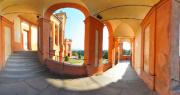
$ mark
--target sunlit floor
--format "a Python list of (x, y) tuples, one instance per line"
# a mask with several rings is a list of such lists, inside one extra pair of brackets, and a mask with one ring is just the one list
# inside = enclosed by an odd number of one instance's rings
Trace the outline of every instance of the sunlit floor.
[(89, 77), (72, 79), (63, 79), (47, 77), (37, 77), (32, 79), (18, 80), (0, 80), (0, 95), (157, 95), (157, 94), (149, 89), (141, 79), (139, 79), (135, 72), (132, 70), (128, 62), (121, 62), (111, 69), (101, 75)]

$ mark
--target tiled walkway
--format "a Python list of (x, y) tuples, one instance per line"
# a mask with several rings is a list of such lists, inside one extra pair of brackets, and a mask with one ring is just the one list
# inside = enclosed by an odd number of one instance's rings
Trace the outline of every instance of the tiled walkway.
[(0, 95), (157, 95), (157, 94), (149, 89), (142, 80), (138, 78), (135, 72), (130, 67), (128, 62), (121, 62), (113, 68), (109, 70), (103, 74), (102, 75), (75, 79), (62, 79), (46, 77), (47, 76), (41, 77), (37, 77), (32, 79), (20, 80), (0, 80)]

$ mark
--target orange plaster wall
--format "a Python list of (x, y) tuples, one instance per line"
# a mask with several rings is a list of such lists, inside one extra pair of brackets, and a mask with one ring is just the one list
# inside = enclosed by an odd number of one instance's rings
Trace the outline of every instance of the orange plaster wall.
[(169, 52), (170, 46), (170, 41), (169, 36), (170, 28), (169, 24), (170, 26), (171, 6), (171, 2), (172, 1), (168, 0), (163, 2), (159, 4), (158, 4), (157, 8), (156, 27), (156, 51), (155, 49), (156, 53), (155, 63), (156, 61), (155, 70), (156, 75), (155, 80), (155, 86), (156, 90), (161, 94), (159, 95), (169, 95), (170, 85), (170, 72), (169, 65), (170, 50)]
[[(155, 70), (154, 66), (155, 64), (154, 57), (155, 57), (154, 53), (155, 43), (154, 45), (155, 41), (155, 8), (152, 8), (148, 15), (146, 16), (141, 25), (142, 25), (142, 35), (141, 33), (142, 39), (142, 65), (141, 72), (141, 76), (151, 89), (154, 89), (154, 77), (155, 73), (154, 68)], [(145, 30), (148, 26), (150, 29), (150, 36), (149, 40), (150, 38), (150, 43), (149, 43), (150, 45), (149, 50), (150, 48), (149, 52), (150, 50), (149, 55), (149, 72), (145, 72), (144, 69), (144, 43), (145, 43), (144, 41), (145, 37), (144, 39), (144, 34)]]
[(122, 55), (118, 58), (121, 60), (131, 60), (131, 56), (128, 56)]
[[(86, 29), (85, 36), (85, 63), (87, 66), (87, 70), (89, 75), (93, 75), (94, 74), (103, 72), (102, 58), (102, 43), (103, 29), (103, 25), (104, 27), (103, 23), (102, 23), (96, 19), (92, 17), (88, 17), (87, 19), (86, 17), (85, 24), (86, 24), (85, 29)], [(95, 39), (96, 35), (96, 30), (98, 30), (99, 34), (98, 41), (99, 45), (98, 43), (98, 56), (99, 64), (96, 68), (95, 63), (95, 45), (96, 37)]]
[(86, 76), (87, 75), (85, 66), (74, 66), (66, 64), (60, 63), (54, 61), (48, 60), (46, 63), (46, 64), (50, 71), (55, 73), (59, 75), (65, 75), (78, 76), (76, 77), (81, 76)]
[[(16, 42), (15, 41), (14, 39), (14, 45), (13, 50), (16, 51), (22, 51), (23, 49), (23, 41), (22, 34), (23, 36), (22, 32), (19, 33), (21, 33), (20, 36), (20, 43)], [(19, 30), (20, 32), (21, 30), (22, 29)]]
[(41, 18), (40, 20), (39, 18), (38, 24), (39, 32), (38, 36), (39, 34), (39, 38), (38, 42), (39, 40), (38, 45), (39, 43), (38, 48), (39, 46), (38, 51), (40, 59), (41, 63), (42, 62), (49, 58), (49, 37), (51, 29), (51, 25), (50, 21), (43, 18)]
[[(11, 49), (13, 46), (13, 23), (8, 20), (5, 18), (1, 16), (0, 17), (0, 70), (2, 70), (5, 65), (5, 44), (4, 31), (4, 27), (9, 27), (11, 30)], [(13, 53), (13, 50), (12, 51)]]
[[(13, 50), (16, 51), (23, 51), (24, 50), (23, 47), (23, 36), (22, 31), (23, 27), (21, 25), (22, 22), (24, 21), (28, 23), (29, 24), (28, 37), (28, 49), (31, 50), (32, 49), (31, 42), (32, 38), (31, 40), (31, 27), (32, 25), (36, 26), (38, 25), (20, 16), (17, 17), (20, 19), (20, 30), (19, 31), (21, 32), (20, 41), (19, 43), (14, 41), (14, 45)], [(16, 18), (15, 17), (15, 19), (16, 19)]]
[(141, 57), (142, 59), (141, 54), (141, 39), (142, 41), (141, 36), (141, 30), (138, 31), (140, 32), (136, 35), (135, 40), (135, 68), (134, 66), (135, 69), (138, 73), (139, 75), (141, 68)]
[[(169, 64), (170, 51), (169, 53), (170, 45), (170, 41), (169, 37), (170, 27), (171, 1), (169, 0), (163, 0), (154, 6), (145, 18), (142, 23), (142, 39), (144, 39), (144, 28), (148, 25), (150, 25), (150, 54), (149, 59), (150, 63), (149, 68), (149, 72), (144, 72), (143, 69), (143, 58), (142, 58), (141, 65), (142, 66), (141, 77), (148, 85), (151, 89), (155, 89), (160, 95), (170, 95), (169, 90), (170, 92), (170, 71), (169, 67), (170, 63)], [(144, 40), (142, 40), (142, 57), (143, 57), (143, 46)]]
[[(20, 17), (16, 18), (14, 19), (18, 19), (19, 18), (20, 20), (19, 25), (20, 23), (20, 31), (19, 29), (20, 35), (20, 42), (15, 42), (15, 39), (14, 42), (14, 48), (13, 46), (14, 51), (23, 51), (24, 50), (23, 47), (23, 37), (21, 36), (23, 36), (21, 28), (22, 28), (21, 25), (22, 19), (21, 21)], [(15, 26), (14, 25), (14, 27), (15, 27)]]

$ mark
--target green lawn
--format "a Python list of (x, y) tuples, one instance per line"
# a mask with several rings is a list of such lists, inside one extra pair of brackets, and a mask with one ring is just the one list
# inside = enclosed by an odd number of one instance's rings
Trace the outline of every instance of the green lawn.
[(108, 59), (103, 59), (102, 62), (103, 64), (107, 64), (108, 63)]
[(69, 61), (64, 61), (72, 64), (83, 64), (84, 62), (84, 60), (82, 59), (73, 59), (69, 58)]
[[(84, 62), (84, 60), (82, 59), (75, 59), (69, 58), (69, 61), (64, 61), (75, 65), (76, 64), (83, 64)], [(108, 62), (108, 59), (103, 59), (102, 63), (105, 64), (109, 63)]]

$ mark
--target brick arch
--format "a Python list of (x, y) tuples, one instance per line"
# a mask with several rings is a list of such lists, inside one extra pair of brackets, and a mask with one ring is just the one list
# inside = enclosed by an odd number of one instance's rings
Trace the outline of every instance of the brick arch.
[(74, 8), (79, 10), (84, 14), (86, 18), (89, 16), (90, 16), (90, 14), (88, 10), (88, 9), (83, 6), (79, 4), (73, 3), (57, 3), (59, 4), (55, 4), (49, 7), (44, 14), (44, 18), (48, 20), (50, 19), (50, 17), (53, 13), (55, 11), (62, 8)]
[[(43, 54), (42, 61), (48, 58), (49, 57), (48, 53), (49, 55), (49, 50), (48, 52), (49, 46), (49, 41), (48, 37), (49, 39), (49, 34), (51, 30), (51, 26), (50, 19), (51, 15), (57, 10), (63, 8), (72, 8), (80, 10), (84, 15), (86, 19), (87, 18), (91, 16), (90, 15), (88, 9), (82, 5), (74, 3), (59, 3), (55, 4), (51, 6), (48, 8), (47, 9), (44, 14), (43, 18), (41, 18), (38, 20), (39, 24), (39, 27), (43, 29), (39, 29), (44, 32), (40, 32), (42, 33), (38, 35), (43, 35), (42, 37), (38, 37), (43, 41), (38, 43), (40, 43), (43, 44), (39, 46), (43, 46), (39, 48), (42, 48), (40, 49), (42, 53), (41, 52), (42, 56)], [(85, 39), (88, 37), (86, 37), (85, 36), (84, 41), (86, 44), (88, 40)], [(85, 23), (85, 31), (86, 29), (88, 24)], [(84, 43), (84, 51), (86, 50), (86, 46)], [(85, 32), (86, 34), (86, 31)], [(46, 49), (43, 49), (44, 48)]]

